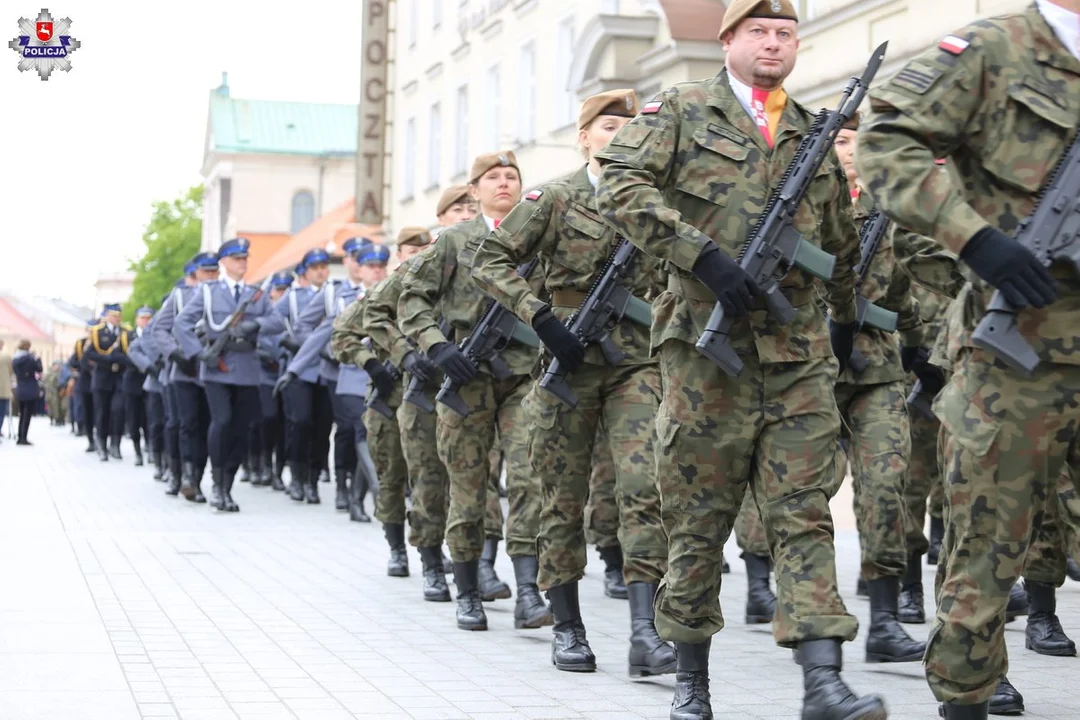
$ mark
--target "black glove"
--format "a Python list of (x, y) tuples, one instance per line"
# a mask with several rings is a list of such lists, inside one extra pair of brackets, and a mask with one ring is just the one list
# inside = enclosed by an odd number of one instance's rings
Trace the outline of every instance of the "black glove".
[(402, 360), (402, 368), (412, 376), (417, 378), (422, 384), (429, 384), (433, 379), (438, 369), (429, 360), (420, 353), (411, 350)]
[(456, 384), (462, 385), (476, 377), (478, 370), (453, 342), (443, 342), (432, 346), (429, 354), (431, 361), (441, 368), (448, 377)]
[(281, 347), (294, 354), (298, 352), (300, 348), (300, 344), (294, 338), (287, 334), (284, 334), (279, 343)]
[(857, 326), (856, 322), (846, 323), (837, 323), (830, 320), (829, 329), (832, 350), (839, 362), (839, 370), (842, 374), (846, 368), (853, 350), (855, 333)]
[(379, 393), (380, 397), (388, 400), (393, 393), (395, 384), (392, 376), (386, 369), (383, 363), (376, 359), (370, 359), (363, 364), (364, 370), (369, 374), (372, 384)]
[(175, 349), (169, 355), (169, 359), (174, 362), (178, 369), (186, 375), (193, 377), (197, 376), (198, 372), (197, 364), (194, 359), (185, 357), (179, 349)]
[(293, 382), (297, 377), (295, 373), (290, 372), (286, 372), (276, 382), (272, 391), (272, 396), (277, 397), (283, 393), (289, 384)]
[(749, 275), (734, 261), (716, 246), (712, 245), (699, 256), (693, 268), (694, 275), (712, 291), (723, 308), (725, 315), (734, 319), (746, 315), (752, 308), (753, 298), (761, 293), (760, 289)]
[(549, 309), (544, 309), (535, 315), (532, 324), (537, 334), (545, 346), (549, 349), (565, 371), (570, 374), (583, 363), (586, 347)]
[(1057, 299), (1056, 283), (1048, 271), (1030, 251), (997, 229), (988, 226), (982, 229), (971, 238), (960, 252), (960, 258), (982, 279), (1002, 292), (1011, 305), (1018, 309), (1031, 305), (1042, 309)]
[(944, 371), (940, 368), (926, 362), (923, 366), (916, 368), (914, 372), (916, 376), (922, 384), (922, 392), (937, 396), (944, 387), (945, 379)]
[(917, 346), (910, 347), (901, 345), (900, 353), (903, 370), (907, 373), (911, 373), (928, 362), (930, 354), (926, 348)]

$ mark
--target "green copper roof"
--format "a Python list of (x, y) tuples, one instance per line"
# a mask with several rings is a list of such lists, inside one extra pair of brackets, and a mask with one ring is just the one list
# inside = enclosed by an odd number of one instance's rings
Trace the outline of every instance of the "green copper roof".
[(243, 153), (271, 153), (300, 155), (355, 154), (357, 145), (357, 106), (239, 99), (228, 97), (226, 86), (210, 92), (210, 114), (212, 149), (220, 152)]

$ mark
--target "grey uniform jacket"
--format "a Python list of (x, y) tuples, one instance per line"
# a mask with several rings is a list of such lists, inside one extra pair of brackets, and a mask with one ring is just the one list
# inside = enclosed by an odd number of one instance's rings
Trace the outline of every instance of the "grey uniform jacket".
[(169, 383), (178, 383), (201, 384), (199, 376), (190, 376), (183, 372), (172, 362), (167, 360), (174, 350), (178, 349), (179, 345), (172, 333), (176, 318), (180, 314), (195, 292), (197, 287), (180, 286), (175, 288), (155, 317), (152, 334), (154, 349), (162, 357), (166, 358), (166, 370)]
[(365, 397), (370, 380), (366, 371), (353, 365), (340, 364), (326, 359), (329, 354), (329, 345), (333, 321), (348, 305), (365, 292), (363, 286), (354, 286), (345, 281), (327, 284), (312, 300), (301, 314), (297, 335), (303, 338), (301, 350), (289, 365), (288, 371), (300, 376), (299, 371), (319, 363), (320, 377), (329, 382), (337, 382), (336, 394)]
[[(284, 333), (292, 336), (301, 345), (304, 339), (298, 335), (297, 330), (301, 314), (317, 292), (309, 287), (290, 287), (274, 306), (274, 311), (285, 320), (285, 328)], [(299, 379), (312, 384), (317, 383), (319, 378), (318, 368), (317, 364), (306, 369), (303, 374), (298, 375)], [(288, 363), (288, 357), (286, 357), (283, 365)]]

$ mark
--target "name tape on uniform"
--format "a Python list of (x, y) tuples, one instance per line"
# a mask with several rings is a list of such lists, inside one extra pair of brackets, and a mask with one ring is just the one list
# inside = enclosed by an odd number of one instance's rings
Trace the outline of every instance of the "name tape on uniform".
[(939, 43), (938, 48), (954, 55), (959, 55), (967, 49), (970, 43), (964, 39), (951, 35), (943, 38)]

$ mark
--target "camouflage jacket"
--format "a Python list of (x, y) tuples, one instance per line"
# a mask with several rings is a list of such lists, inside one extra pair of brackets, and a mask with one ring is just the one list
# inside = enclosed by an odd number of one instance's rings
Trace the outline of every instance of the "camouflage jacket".
[[(861, 176), (883, 209), (906, 228), (941, 241), (957, 254), (975, 233), (989, 224), (1010, 235), (1034, 209), (1041, 189), (1075, 135), (1080, 119), (1080, 62), (1061, 43), (1034, 4), (1023, 13), (979, 21), (956, 33), (953, 42), (944, 42), (920, 55), (885, 85), (871, 93), (871, 112), (862, 126), (858, 159)], [(1044, 361), (1080, 365), (1080, 282), (1069, 269), (1052, 267), (1059, 286), (1059, 300), (1046, 310), (1026, 309), (1018, 314), (1018, 328)], [(982, 317), (993, 290), (975, 278), (961, 289), (949, 319), (949, 354), (954, 359), (963, 347), (971, 347), (970, 332)], [(959, 184), (933, 166), (936, 157), (948, 157), (959, 178)]]
[(407, 353), (413, 350), (412, 345), (399, 328), (396, 321), (398, 303), (402, 290), (402, 279), (409, 268), (409, 260), (398, 266), (391, 274), (373, 288), (367, 295), (363, 304), (362, 324), (372, 341), (378, 354), (400, 368)]
[[(427, 354), (435, 344), (449, 340), (459, 342), (469, 335), (490, 301), (470, 276), (475, 251), (489, 232), (483, 215), (478, 215), (472, 220), (456, 224), (442, 232), (434, 244), (413, 258), (402, 280), (402, 289), (397, 310), (398, 323), (401, 331)], [(533, 349), (512, 341), (501, 355), (513, 374), (530, 374), (539, 356)], [(454, 337), (447, 339), (437, 325), (440, 316), (450, 323)], [(537, 294), (541, 290), (535, 274), (531, 282)], [(480, 370), (489, 372), (485, 363)]]
[(919, 304), (920, 315), (926, 330), (926, 339), (931, 340), (938, 335), (943, 325), (946, 312), (953, 298), (957, 296), (966, 281), (960, 270), (957, 256), (930, 238), (901, 230), (895, 234), (893, 248), (898, 264), (912, 280), (912, 292)]
[[(668, 288), (653, 304), (652, 348), (670, 339), (696, 343), (715, 304), (715, 296), (690, 273), (699, 255), (712, 242), (733, 258), (738, 257), (774, 189), (780, 182), (814, 116), (790, 98), (777, 127), (775, 147), (771, 149), (731, 89), (726, 69), (712, 79), (680, 84), (662, 93), (618, 133), (598, 157), (603, 167), (596, 199), (600, 212), (616, 230), (645, 252), (667, 262)], [(847, 185), (831, 150), (796, 212), (795, 227), (805, 239), (836, 256), (835, 272), (826, 287), (828, 304), (839, 322), (855, 320), (853, 269), (860, 256)], [(732, 327), (732, 348), (743, 354), (754, 348), (762, 362), (773, 363), (829, 357), (832, 353), (825, 319), (814, 301), (814, 279), (808, 274), (794, 268), (780, 283), (798, 313), (789, 325), (781, 325), (768, 314), (761, 299), (755, 310)]]
[(362, 293), (333, 319), (330, 347), (331, 354), (340, 363), (362, 367), (367, 360), (378, 359), (375, 353), (366, 347), (363, 341), (368, 335), (363, 323), (366, 294)]
[[(605, 267), (607, 260), (618, 244), (619, 238), (603, 221), (596, 209), (595, 192), (585, 166), (568, 178), (551, 183), (529, 193), (485, 240), (476, 251), (472, 275), (479, 287), (514, 312), (524, 322), (531, 325), (535, 313), (549, 305), (533, 294), (530, 283), (513, 272), (518, 265), (539, 255), (540, 266), (535, 273), (543, 279), (544, 287), (551, 295), (554, 315), (564, 320), (576, 310)], [(625, 319), (610, 333), (615, 345), (626, 354), (623, 365), (652, 363), (649, 352), (649, 329)], [(662, 291), (660, 264), (655, 258), (638, 253), (626, 289), (640, 298), (650, 300)], [(599, 347), (590, 347), (586, 353), (586, 363), (606, 364)]]

